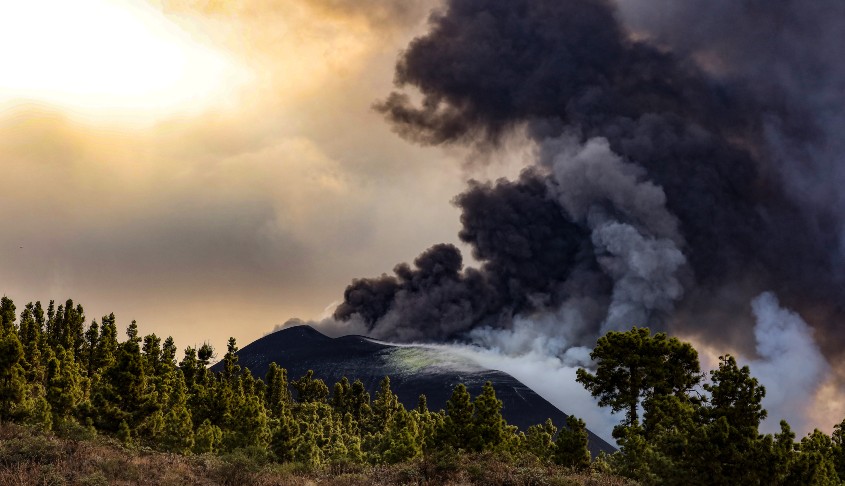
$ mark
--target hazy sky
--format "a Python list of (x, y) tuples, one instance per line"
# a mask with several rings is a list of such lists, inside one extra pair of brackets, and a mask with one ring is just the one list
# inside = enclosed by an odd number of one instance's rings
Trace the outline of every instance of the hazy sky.
[(5, 228), (0, 234), (2, 291), (20, 306), (29, 301), (71, 298), (84, 305), (89, 321), (112, 311), (124, 325), (137, 318), (142, 332), (173, 336), (180, 347), (208, 340), (220, 348), (231, 334), (244, 345), (292, 317), (315, 318), (340, 297), (352, 277), (382, 274), (436, 242), (457, 240), (458, 212), (448, 201), (463, 188), (462, 154), (416, 147), (396, 137), (370, 105), (390, 90), (396, 56), (412, 35), (424, 26), (426, 7), (420, 2), (412, 9), (399, 2), (288, 1), (224, 2), (207, 1), (161, 2), (82, 0), (70, 3), (41, 1), (2, 4), (0, 8), (0, 51), (5, 73), (0, 79), (0, 157), (3, 179), (0, 202)]

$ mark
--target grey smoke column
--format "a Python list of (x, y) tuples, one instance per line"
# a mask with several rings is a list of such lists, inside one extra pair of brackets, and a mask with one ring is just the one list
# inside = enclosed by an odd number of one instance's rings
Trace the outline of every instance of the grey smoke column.
[(611, 151), (606, 139), (591, 139), (582, 147), (578, 147), (577, 141), (565, 138), (545, 143), (544, 152), (551, 155), (544, 165), (551, 166), (554, 184), (550, 185), (564, 209), (573, 220), (580, 222), (589, 228), (597, 261), (602, 269), (614, 282), (611, 300), (601, 332), (624, 329), (634, 325), (646, 325), (656, 317), (670, 313), (674, 308), (674, 302), (684, 294), (678, 275), (686, 261), (681, 249), (684, 243), (678, 231), (678, 221), (665, 207), (666, 198), (661, 188), (645, 180), (645, 169), (625, 162)]
[[(716, 67), (740, 64), (743, 56), (720, 58), (720, 49), (706, 50), (706, 35), (674, 49), (668, 20), (656, 23), (626, 7), (626, 19), (654, 37), (633, 36), (609, 0), (450, 0), (430, 20), (429, 33), (412, 41), (397, 63), (397, 90), (376, 105), (401, 136), (422, 144), (461, 144), (489, 151), (514, 129), (524, 129), (539, 147), (536, 164), (515, 181), (500, 180), (491, 185), (474, 183), (454, 201), (463, 210), (461, 239), (471, 245), (480, 269), (462, 269), (456, 248), (447, 249), (449, 263), (432, 267), (427, 261), (445, 250), (435, 245), (411, 266), (398, 265), (396, 275), (354, 281), (334, 316), (342, 321), (358, 315), (377, 336), (396, 339), (439, 340), (456, 338), (473, 329), (510, 327), (515, 315), (552, 314), (575, 300), (605, 304), (604, 316), (579, 317), (585, 342), (607, 329), (643, 325), (686, 329), (718, 341), (733, 323), (710, 320), (703, 328), (692, 319), (676, 320), (673, 316), (700, 308), (723, 310), (726, 315), (750, 315), (749, 301), (764, 290), (774, 290), (787, 306), (798, 311), (827, 338), (830, 353), (845, 343), (839, 324), (845, 299), (841, 276), (838, 227), (829, 232), (825, 221), (838, 221), (810, 197), (796, 197), (796, 185), (783, 183), (791, 154), (827, 153), (828, 147), (818, 127), (833, 116), (814, 98), (803, 101), (790, 81), (776, 77), (761, 85), (761, 76)], [(780, 16), (783, 3), (797, 15), (816, 9), (799, 2), (747, 2), (772, 16), (740, 15), (731, 31), (716, 29), (712, 46), (727, 45), (738, 30), (756, 31), (756, 23)], [(731, 307), (714, 297), (727, 288), (743, 288), (743, 307)], [(408, 86), (423, 94), (419, 105), (401, 90)], [(825, 98), (842, 104), (843, 92), (828, 88)], [(798, 52), (778, 62), (805, 62)], [(796, 49), (811, 49), (812, 43), (795, 42)], [(632, 0), (642, 9), (651, 4), (646, 0)], [(690, 13), (686, 8), (669, 9), (665, 12)], [(813, 34), (797, 29), (796, 36)]]

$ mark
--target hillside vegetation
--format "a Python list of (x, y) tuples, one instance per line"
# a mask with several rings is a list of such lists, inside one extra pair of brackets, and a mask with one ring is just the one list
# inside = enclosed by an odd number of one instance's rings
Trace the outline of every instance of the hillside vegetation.
[(413, 460), (393, 465), (334, 465), (314, 469), (295, 463), (280, 464), (255, 451), (239, 451), (221, 454), (183, 455), (159, 452), (144, 447), (126, 447), (114, 439), (103, 436), (91, 437), (80, 431), (62, 431), (61, 435), (41, 432), (32, 428), (7, 423), (0, 426), (0, 486), (78, 485), (83, 486), (118, 485), (212, 486), (217, 485), (283, 486), (320, 485), (332, 486), (417, 484), (440, 485), (471, 485), (625, 486), (633, 483), (620, 477), (593, 471), (576, 472), (568, 468), (540, 463), (527, 457), (520, 461), (503, 460), (498, 454), (491, 453), (444, 456)]
[(688, 343), (643, 329), (609, 333), (600, 339), (592, 355), (595, 370), (579, 370), (578, 379), (600, 402), (625, 416), (613, 432), (621, 450), (611, 456), (589, 457), (585, 422), (571, 415), (560, 428), (550, 420), (522, 432), (502, 419), (502, 404), (489, 382), (475, 398), (458, 384), (444, 410), (430, 411), (424, 394), (415, 408), (406, 410), (392, 390), (387, 376), (372, 399), (360, 381), (341, 380), (330, 387), (311, 372), (290, 381), (284, 368), (274, 364), (261, 380), (239, 365), (235, 339), (230, 338), (219, 374), (208, 369), (216, 354), (210, 345), (187, 349), (178, 363), (176, 343), (153, 334), (141, 337), (134, 321), (126, 328), (126, 338), (120, 341), (113, 313), (86, 326), (83, 308), (69, 300), (63, 305), (28, 303), (18, 317), (12, 300), (0, 299), (0, 420), (22, 425), (3, 424), (0, 436), (0, 484), (166, 484), (299, 484), (310, 481), (326, 484), (625, 484), (621, 476), (645, 484), (840, 484), (845, 476), (843, 449), (845, 421), (829, 436), (817, 430), (797, 443), (785, 421), (779, 435), (760, 435), (757, 427), (766, 414), (760, 403), (766, 391), (731, 357), (726, 355), (704, 385), (696, 352)]

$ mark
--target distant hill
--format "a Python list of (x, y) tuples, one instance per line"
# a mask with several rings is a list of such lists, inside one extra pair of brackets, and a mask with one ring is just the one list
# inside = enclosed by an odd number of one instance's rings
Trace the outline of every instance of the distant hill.
[[(392, 345), (371, 340), (361, 336), (327, 337), (309, 326), (297, 326), (278, 331), (257, 340), (239, 350), (239, 364), (250, 369), (254, 376), (264, 377), (272, 361), (286, 368), (290, 379), (296, 379), (312, 369), (332, 389), (333, 384), (345, 376), (351, 380), (360, 379), (373, 397), (383, 376), (390, 376), (392, 389), (407, 408), (416, 408), (420, 393), (426, 395), (430, 410), (442, 409), (457, 384), (464, 383), (473, 396), (478, 395), (484, 383), (489, 380), (493, 383), (497, 396), (504, 404), (503, 415), (509, 423), (525, 431), (529, 425), (541, 423), (550, 418), (560, 427), (568, 415), (508, 374), (483, 368), (471, 361), (442, 349), (419, 346)], [(615, 448), (589, 431), (589, 448), (594, 456), (600, 451), (613, 452)], [(218, 372), (223, 365), (218, 364), (213, 367)]]

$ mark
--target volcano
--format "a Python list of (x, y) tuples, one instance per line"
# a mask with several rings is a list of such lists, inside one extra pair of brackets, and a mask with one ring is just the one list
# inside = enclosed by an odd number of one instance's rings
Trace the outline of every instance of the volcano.
[[(445, 409), (445, 405), (456, 385), (462, 382), (473, 396), (478, 396), (486, 380), (492, 382), (498, 398), (503, 402), (503, 415), (507, 422), (524, 431), (531, 425), (542, 423), (550, 417), (559, 428), (565, 421), (568, 415), (509, 374), (484, 368), (467, 358), (452, 352), (447, 348), (421, 345), (396, 345), (354, 335), (331, 338), (306, 325), (301, 325), (284, 329), (265, 336), (237, 351), (240, 365), (247, 368), (256, 376), (264, 377), (273, 362), (286, 369), (292, 381), (312, 369), (316, 377), (323, 379), (331, 390), (333, 384), (345, 376), (351, 381), (360, 380), (373, 397), (383, 377), (390, 376), (392, 389), (407, 409), (416, 408), (420, 394), (426, 394), (429, 408), (433, 410)], [(589, 450), (595, 455), (602, 451), (612, 453), (615, 448), (589, 430)], [(222, 371), (222, 362), (212, 367), (216, 371)]]

